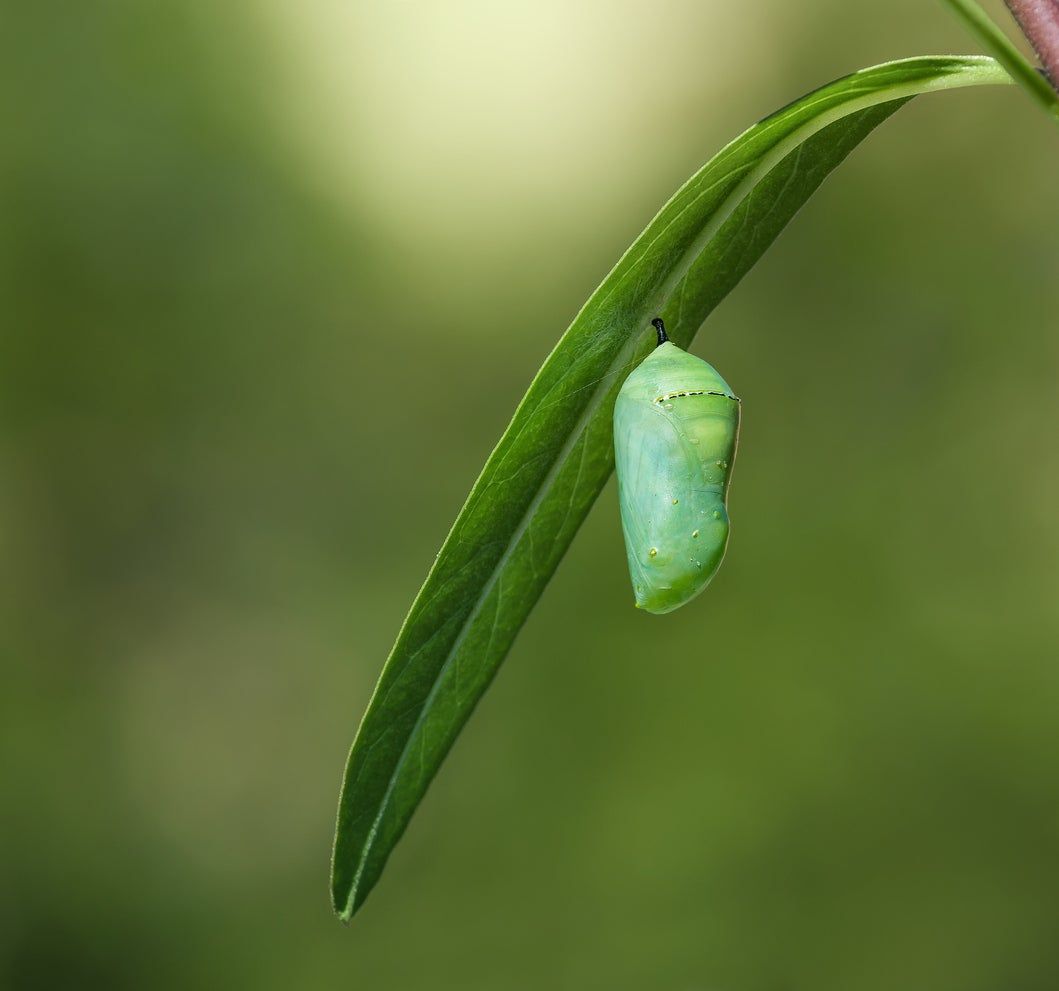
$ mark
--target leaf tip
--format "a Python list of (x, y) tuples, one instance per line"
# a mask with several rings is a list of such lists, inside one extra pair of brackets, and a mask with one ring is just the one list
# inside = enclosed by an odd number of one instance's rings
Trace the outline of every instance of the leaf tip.
[(354, 897), (356, 886), (355, 882), (342, 867), (343, 859), (340, 855), (339, 845), (337, 841), (332, 856), (330, 884), (331, 904), (334, 912), (340, 921), (348, 924), (354, 912)]
[(343, 891), (337, 886), (333, 884), (331, 894), (332, 909), (339, 920), (345, 924), (349, 923), (358, 906), (355, 897), (355, 890)]
[(359, 872), (350, 877), (349, 872), (341, 870), (337, 859), (332, 866), (331, 889), (331, 902), (334, 913), (342, 923), (348, 924), (364, 902), (371, 888), (370, 884), (365, 884)]

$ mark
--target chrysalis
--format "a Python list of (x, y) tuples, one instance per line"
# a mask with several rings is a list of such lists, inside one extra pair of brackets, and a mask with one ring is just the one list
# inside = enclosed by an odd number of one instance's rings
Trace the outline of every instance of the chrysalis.
[(669, 342), (662, 319), (652, 321), (658, 332), (658, 347), (628, 376), (618, 395), (614, 412), (614, 436), (620, 510), (636, 606), (654, 614), (671, 612), (698, 595), (714, 576), (725, 553), (729, 531), (726, 499), (738, 437), (741, 404), (729, 386), (712, 366)]

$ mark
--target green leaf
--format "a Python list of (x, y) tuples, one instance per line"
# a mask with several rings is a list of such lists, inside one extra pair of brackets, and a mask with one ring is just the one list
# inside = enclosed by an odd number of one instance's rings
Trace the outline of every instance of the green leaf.
[(868, 133), (914, 95), (949, 88), (1011, 81), (994, 60), (983, 57), (923, 57), (884, 64), (857, 72), (817, 90), (757, 124), (727, 146), (687, 182), (662, 209), (586, 303), (538, 373), (475, 484), (406, 619), (378, 683), (351, 750), (340, 800), (332, 873), (333, 904), (340, 917), (347, 920), (364, 901), (442, 761), (496, 671), (612, 470), (612, 412), (616, 393), (629, 371), (650, 352), (655, 336), (648, 320), (662, 315), (673, 341), (686, 348), (709, 313), (749, 270), (820, 183)]
[(948, 4), (1015, 80), (1055, 119), (1059, 119), (1059, 95), (1047, 80), (1020, 51), (1016, 46), (975, 0), (945, 0)]

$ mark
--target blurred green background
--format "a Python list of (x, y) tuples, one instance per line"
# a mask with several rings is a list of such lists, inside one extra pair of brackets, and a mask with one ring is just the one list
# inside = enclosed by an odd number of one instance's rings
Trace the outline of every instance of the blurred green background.
[(0, 987), (41, 988), (657, 989), (683, 991), (1049, 990), (1059, 986), (1059, 527), (1056, 131), (1014, 88), (925, 96), (883, 126), (838, 172), (708, 324), (696, 345), (742, 393), (745, 413), (729, 557), (713, 587), (692, 606), (662, 620), (633, 610), (612, 483), (607, 489), (362, 912), (348, 929), (330, 917), (327, 880), (334, 807), (346, 750), (400, 622), (467, 490), (538, 365), (597, 282), (670, 193), (722, 144), (759, 117), (832, 77), (895, 56), (977, 49), (940, 3), (764, 0), (747, 6), (679, 0), (414, 3), (257, 0), (11, 4), (5, 15), (0, 486), (1, 744)]

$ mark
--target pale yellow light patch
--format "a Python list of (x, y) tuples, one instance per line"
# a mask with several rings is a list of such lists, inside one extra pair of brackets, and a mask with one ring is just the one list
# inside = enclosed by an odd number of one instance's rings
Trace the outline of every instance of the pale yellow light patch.
[[(789, 8), (775, 0), (744, 6), (683, 0), (622, 2), (611, 0), (462, 0), (450, 3), (385, 0), (258, 0), (277, 53), (276, 110), (297, 164), (328, 197), (408, 252), (411, 263), (453, 251), (442, 263), (489, 261), (505, 243), (516, 245), (564, 214), (576, 199), (580, 212), (613, 214), (615, 202), (633, 189), (646, 188), (652, 208), (661, 204), (684, 174), (657, 180), (658, 143), (689, 146), (689, 172), (756, 116), (789, 98), (789, 93), (769, 93), (772, 46), (780, 45)], [(629, 220), (630, 235), (651, 217), (648, 210)], [(738, 112), (750, 100), (753, 110)]]

